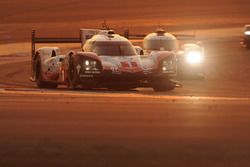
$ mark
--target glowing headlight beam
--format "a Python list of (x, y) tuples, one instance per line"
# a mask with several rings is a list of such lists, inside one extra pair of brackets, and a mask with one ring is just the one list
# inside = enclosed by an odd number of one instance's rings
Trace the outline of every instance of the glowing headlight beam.
[(250, 31), (245, 31), (245, 35), (250, 35)]
[(86, 60), (85, 63), (86, 66), (89, 66), (90, 65), (90, 61)]
[(190, 52), (186, 54), (186, 59), (188, 63), (193, 64), (198, 64), (202, 62), (203, 57), (201, 53), (197, 51), (192, 51), (194, 52)]

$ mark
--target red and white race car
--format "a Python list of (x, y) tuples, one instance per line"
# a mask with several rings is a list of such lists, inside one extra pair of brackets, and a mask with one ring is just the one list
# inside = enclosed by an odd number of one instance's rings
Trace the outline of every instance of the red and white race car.
[[(139, 87), (151, 87), (156, 91), (167, 91), (175, 88), (175, 82), (171, 81), (172, 78), (176, 76), (177, 68), (176, 57), (174, 53), (167, 51), (161, 51), (153, 52), (149, 55), (138, 55), (134, 47), (129, 40), (115, 33), (111, 30), (100, 30), (82, 29), (80, 38), (35, 38), (35, 32), (33, 32), (32, 44), (33, 48), (32, 57), (32, 75), (31, 79), (36, 82), (39, 88), (55, 88), (60, 84), (66, 84), (70, 89), (74, 89), (79, 86), (86, 88), (100, 88), (98, 87), (114, 89), (131, 89)], [(59, 47), (42, 47), (35, 51), (35, 43), (74, 43), (81, 42), (82, 44), (80, 51), (71, 51), (66, 54), (61, 54)]]

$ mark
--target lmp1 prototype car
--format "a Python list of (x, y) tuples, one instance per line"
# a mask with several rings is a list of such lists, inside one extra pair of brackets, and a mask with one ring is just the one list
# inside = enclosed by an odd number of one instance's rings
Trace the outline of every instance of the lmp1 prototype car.
[[(181, 49), (178, 49), (178, 42), (177, 37), (172, 34), (168, 33), (166, 33), (164, 29), (160, 28), (154, 33), (153, 33), (146, 35), (144, 39), (143, 40), (143, 48), (136, 46), (135, 47), (138, 54), (143, 54), (148, 55), (158, 53), (156, 52), (168, 51), (173, 53), (176, 54), (177, 60), (178, 74), (178, 78), (182, 79), (185, 78), (203, 78), (203, 72), (204, 52), (204, 48), (202, 47), (198, 44), (192, 43), (188, 44), (184, 44)], [(183, 35), (182, 34), (182, 38), (194, 38), (193, 36)], [(143, 35), (135, 35), (133, 36), (143, 37)]]
[(250, 25), (245, 25), (244, 29), (244, 33), (243, 42), (245, 46), (249, 49), (250, 49)]
[[(78, 86), (81, 86), (85, 88), (95, 88), (102, 87), (113, 89), (131, 89), (139, 87), (151, 87), (156, 91), (167, 91), (175, 88), (175, 82), (170, 80), (175, 77), (177, 69), (176, 65), (177, 65), (175, 54), (167, 51), (154, 52), (149, 56), (144, 56), (138, 55), (134, 47), (129, 40), (115, 33), (111, 30), (91, 30), (83, 29), (81, 31), (81, 35), (80, 39), (74, 38), (35, 38), (35, 32), (33, 32), (32, 44), (33, 48), (32, 61), (32, 80), (35, 81), (40, 88), (55, 88), (60, 84), (66, 84), (70, 89), (74, 89)], [(73, 43), (81, 42), (82, 44), (81, 51), (71, 51), (66, 54), (61, 54), (59, 47), (42, 47), (35, 51), (35, 43)]]

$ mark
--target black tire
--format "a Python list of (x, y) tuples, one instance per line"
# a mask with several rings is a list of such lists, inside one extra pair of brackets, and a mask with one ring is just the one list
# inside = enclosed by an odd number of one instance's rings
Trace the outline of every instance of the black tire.
[(55, 89), (58, 87), (58, 84), (54, 83), (51, 83), (43, 81), (43, 78), (41, 72), (41, 62), (39, 56), (35, 61), (35, 77), (37, 85), (40, 88)]
[(76, 62), (73, 57), (70, 57), (69, 60), (68, 75), (68, 82), (67, 84), (69, 89), (75, 89), (77, 86), (79, 82), (79, 77), (77, 73), (76, 64)]
[(112, 91), (131, 91), (137, 87), (133, 87), (131, 86), (132, 87), (126, 86), (128, 87), (125, 86), (123, 87), (109, 87), (108, 89)]
[(166, 81), (159, 80), (161, 81), (156, 82), (158, 81), (154, 81), (152, 84), (152, 86), (155, 92), (171, 91), (171, 90), (175, 89), (176, 85), (174, 82), (168, 80)]

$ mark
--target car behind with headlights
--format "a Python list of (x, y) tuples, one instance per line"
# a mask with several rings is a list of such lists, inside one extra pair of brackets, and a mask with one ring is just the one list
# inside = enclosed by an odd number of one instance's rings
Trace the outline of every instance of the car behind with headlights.
[[(184, 44), (180, 50), (179, 47), (179, 42), (178, 38), (174, 35), (170, 33), (165, 32), (165, 30), (161, 28), (157, 28), (156, 32), (146, 35), (144, 39), (143, 40), (143, 47), (135, 46), (136, 50), (138, 54), (151, 55), (156, 53), (159, 52), (165, 51), (170, 52), (176, 55), (177, 63), (177, 78), (179, 79), (183, 79), (204, 78), (203, 72), (204, 60), (204, 49), (200, 44), (192, 43), (188, 44)], [(188, 35), (184, 35), (182, 36), (188, 37)], [(140, 36), (144, 36), (142, 35), (137, 35)]]
[(204, 78), (204, 71), (203, 73), (204, 67), (204, 61), (205, 57), (204, 52), (204, 48), (197, 44), (192, 43), (190, 44), (184, 44), (181, 51), (179, 51), (177, 55), (178, 59), (178, 76), (180, 79), (193, 78)]

